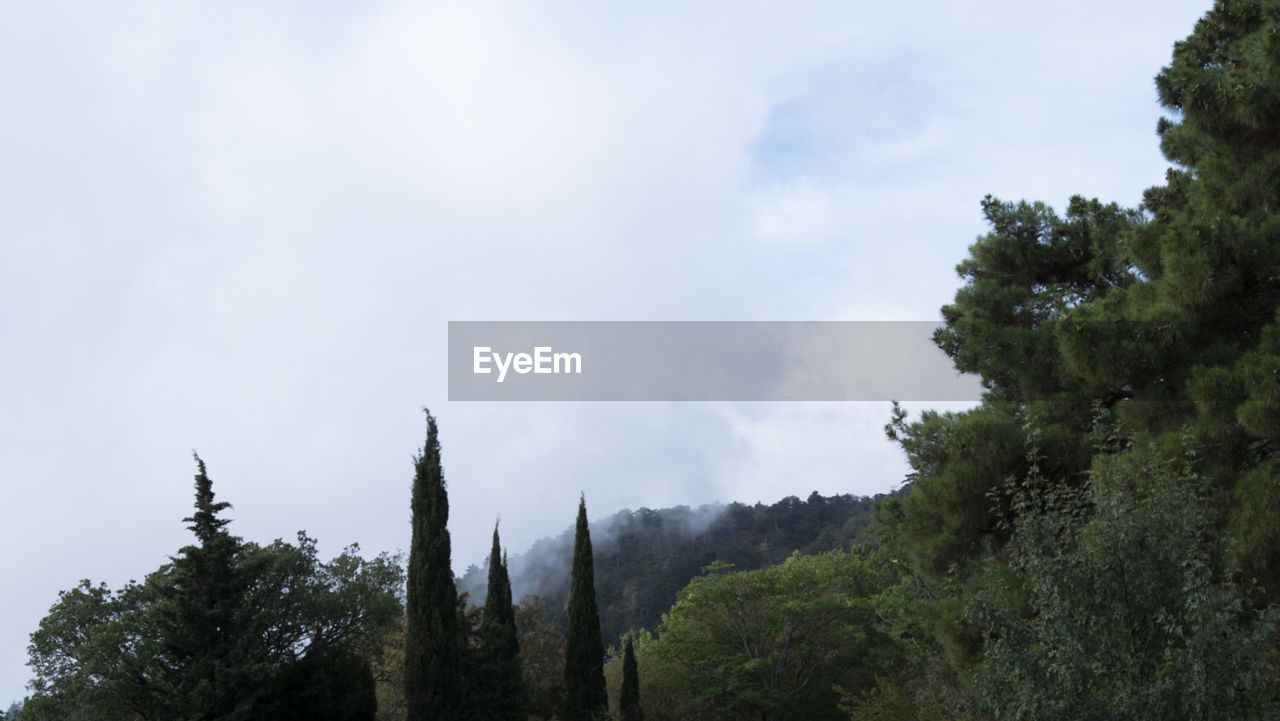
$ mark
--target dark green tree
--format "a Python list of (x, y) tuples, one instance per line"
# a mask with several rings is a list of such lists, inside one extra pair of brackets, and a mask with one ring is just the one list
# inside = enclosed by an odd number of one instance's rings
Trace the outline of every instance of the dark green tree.
[[(1158, 123), (1162, 152), (1173, 164), (1165, 184), (1146, 190), (1142, 209), (1128, 210), (1075, 197), (1061, 218), (1042, 204), (983, 202), (992, 232), (979, 239), (958, 269), (967, 283), (942, 311), (947, 324), (936, 339), (961, 370), (980, 374), (990, 391), (983, 409), (1036, 425), (1048, 476), (1077, 486), (1087, 475), (1092, 449), (1088, 439), (1094, 401), (1113, 412), (1131, 433), (1175, 446), (1186, 426), (1208, 447), (1198, 471), (1216, 479), (1223, 524), (1237, 541), (1245, 572), (1258, 577), (1271, 598), (1280, 598), (1280, 493), (1269, 480), (1280, 463), (1280, 282), (1280, 239), (1274, 207), (1280, 188), (1280, 97), (1274, 79), (1280, 75), (1280, 25), (1274, 1), (1224, 0), (1216, 3), (1187, 39), (1175, 44), (1172, 62), (1155, 78), (1160, 100), (1173, 116)], [(937, 485), (949, 470), (922, 469), (922, 485)], [(986, 490), (970, 487), (966, 499)]]
[(1175, 45), (1172, 61), (1155, 79), (1160, 100), (1174, 115), (1158, 124), (1162, 151), (1177, 167), (1169, 171), (1167, 184), (1148, 190), (1143, 201), (1153, 220), (1134, 234), (1130, 251), (1154, 287), (1141, 299), (1151, 315), (1160, 310), (1188, 319), (1184, 353), (1177, 357), (1177, 391), (1194, 405), (1174, 420), (1193, 419), (1196, 436), (1215, 445), (1200, 471), (1217, 480), (1227, 509), (1225, 526), (1238, 543), (1236, 551), (1247, 575), (1260, 579), (1271, 599), (1280, 601), (1280, 487), (1273, 481), (1280, 466), (1280, 239), (1275, 201), (1280, 194), (1280, 36), (1280, 4), (1272, 0), (1231, 0), (1216, 2), (1189, 37)]
[(1188, 432), (1197, 451), (1195, 472), (1207, 481), (1215, 564), (1237, 567), (1260, 584), (1259, 605), (1280, 599), (1280, 447), (1280, 228), (1275, 209), (1280, 185), (1280, 4), (1274, 0), (1220, 0), (1174, 49), (1172, 61), (1155, 79), (1160, 101), (1171, 114), (1157, 125), (1162, 151), (1173, 165), (1163, 185), (1146, 190), (1141, 208), (1129, 209), (1074, 196), (1061, 216), (1043, 204), (985, 199), (982, 208), (992, 231), (979, 238), (958, 270), (966, 284), (942, 310), (946, 325), (934, 338), (961, 371), (979, 374), (988, 391), (980, 408), (958, 414), (926, 414), (914, 423), (892, 422), (890, 433), (903, 443), (914, 472), (907, 495), (882, 503), (881, 517), (898, 519), (897, 535), (926, 574), (959, 582), (948, 586), (963, 595), (1008, 564), (1009, 525), (996, 522), (1017, 515), (994, 490), (1007, 478), (1025, 478), (1029, 470), (1021, 446), (1034, 435), (1040, 454), (1037, 474), (1049, 488), (1079, 489), (1087, 485), (1097, 458), (1117, 452), (1093, 447), (1095, 406), (1114, 418), (1136, 442), (1175, 452)]
[(463, 711), (462, 649), (457, 606), (458, 598), (451, 566), (451, 547), (448, 529), (448, 503), (435, 418), (426, 410), (428, 430), (424, 448), (415, 460), (415, 476), (412, 488), (412, 534), (408, 574), (405, 646), (405, 690), (408, 721), (446, 720), (461, 718)]
[[(217, 515), (227, 504), (216, 503), (203, 463), (198, 465), (196, 514), (188, 520), (205, 544), (190, 547), (140, 583), (132, 582), (116, 592), (87, 581), (60, 596), (31, 638), (28, 653), (32, 674), (30, 707), (33, 718), (127, 720), (142, 718), (287, 720), (296, 718), (368, 721), (372, 719), (368, 666), (381, 637), (402, 620), (403, 573), (398, 559), (384, 554), (369, 562), (359, 557), (356, 545), (326, 564), (316, 558), (316, 541), (299, 532), (297, 546), (278, 540), (266, 547), (232, 538), (234, 551), (223, 556), (216, 577), (235, 579), (234, 592), (219, 597), (205, 589), (192, 566), (209, 563), (208, 555), (227, 543), (226, 524)], [(201, 638), (180, 621), (200, 618), (229, 619), (233, 630)], [(197, 641), (211, 644), (217, 665), (201, 664)], [(217, 598), (227, 609), (201, 609), (201, 598)]]
[[(1254, 712), (1239, 705), (1253, 690), (1230, 685), (1258, 681), (1240, 670), (1251, 617), (1280, 598), (1280, 308), (1280, 58), (1280, 1), (1219, 0), (1173, 52), (1172, 62), (1155, 78), (1158, 96), (1170, 115), (1156, 124), (1162, 150), (1173, 167), (1136, 210), (1074, 196), (1061, 217), (1042, 203), (983, 201), (991, 232), (978, 239), (958, 269), (966, 284), (942, 313), (947, 325), (934, 338), (960, 370), (979, 374), (988, 390), (981, 407), (961, 414), (927, 414), (909, 425), (897, 414), (889, 430), (901, 442), (914, 471), (906, 496), (885, 501), (877, 511), (927, 574), (942, 578), (956, 610), (975, 597), (1002, 613), (980, 616), (986, 636), (986, 671), (975, 685), (1000, 717), (1211, 716)], [(1203, 503), (1203, 518), (1162, 520), (1097, 484), (1107, 466), (1133, 456), (1130, 447), (1150, 448), (1151, 458), (1195, 457), (1178, 474), (1151, 463), (1142, 472), (1165, 483), (1151, 502), (1170, 494)], [(1036, 478), (1035, 499), (1076, 498), (1067, 524), (1062, 511), (996, 492), (1006, 479)], [(1103, 417), (1124, 430), (1127, 446), (1093, 443)], [(1256, 578), (1258, 593), (1230, 595), (1224, 570), (1237, 571), (1242, 589)], [(1201, 568), (1218, 586), (1197, 587), (1178, 573)], [(1085, 549), (1093, 536), (1116, 544), (1109, 557)], [(1188, 603), (1206, 615), (1187, 623), (1177, 620)], [(1220, 674), (1225, 684), (1199, 687), (1203, 673)], [(1019, 447), (1035, 440), (1034, 469)], [(1162, 616), (1155, 627), (1147, 609), (1158, 602)], [(1214, 602), (1242, 607), (1211, 614)], [(1277, 640), (1269, 636), (1267, 654), (1277, 654)]]
[(525, 684), (511, 588), (505, 555), (501, 549), (498, 529), (495, 524), (492, 549), (489, 561), (488, 588), (479, 630), (478, 660), (471, 683), (472, 705), (478, 712), (476, 717), (498, 721), (523, 718), (526, 704)]
[(170, 684), (177, 675), (165, 653), (167, 628), (159, 617), (163, 598), (154, 584), (131, 584), (114, 594), (104, 584), (94, 585), (85, 579), (71, 591), (60, 591), (58, 599), (32, 636), (28, 649), (32, 694), (26, 709), (34, 716), (55, 719), (122, 719), (137, 715), (152, 718), (164, 717), (176, 705)]
[(178, 719), (252, 719), (258, 711), (264, 689), (260, 679), (269, 675), (269, 663), (265, 653), (246, 630), (247, 595), (250, 580), (237, 564), (241, 541), (226, 530), (229, 520), (218, 516), (231, 505), (216, 501), (204, 462), (195, 454), (197, 464), (195, 514), (185, 519), (199, 544), (182, 548), (173, 561), (164, 616), (169, 627), (165, 651), (173, 663), (172, 698), (177, 705), (172, 711)]
[(625, 641), (619, 706), (622, 721), (643, 721), (644, 715), (640, 700), (639, 679), (638, 667), (632, 638), (628, 636)]
[(604, 653), (594, 583), (594, 565), (584, 497), (580, 497), (572, 563), (565, 655), (565, 721), (594, 721), (607, 718), (607, 690), (603, 671)]
[(369, 659), (339, 650), (307, 654), (300, 661), (285, 668), (277, 678), (274, 690), (277, 703), (270, 717), (272, 721), (313, 721), (317, 719), (328, 721), (374, 721), (377, 713), (376, 685)]

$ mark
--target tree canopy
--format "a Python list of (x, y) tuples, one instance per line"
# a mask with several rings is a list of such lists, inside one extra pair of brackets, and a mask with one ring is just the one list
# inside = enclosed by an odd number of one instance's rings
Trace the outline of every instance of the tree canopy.
[(809, 556), (794, 555), (778, 566), (747, 572), (734, 572), (725, 564), (714, 564), (685, 588), (659, 628), (655, 650), (661, 659), (680, 665), (696, 678), (699, 707), (730, 717), (746, 714), (762, 718), (836, 718), (833, 684), (842, 683), (851, 688), (866, 688), (893, 656), (891, 640), (877, 614), (873, 596), (898, 582), (901, 572), (886, 556), (863, 549), (859, 554), (839, 551)]
[(60, 596), (31, 638), (29, 649), (33, 693), (22, 713), (32, 718), (71, 719), (199, 718), (204, 719), (289, 719), (300, 718), (371, 719), (374, 712), (369, 664), (381, 635), (396, 624), (403, 610), (399, 594), (403, 578), (398, 559), (384, 554), (366, 561), (354, 544), (328, 563), (318, 560), (315, 540), (299, 532), (296, 545), (279, 540), (267, 546), (244, 542), (226, 532), (227, 520), (218, 515), (229, 506), (216, 501), (203, 462), (197, 460), (196, 511), (187, 521), (200, 544), (187, 547), (141, 583), (131, 582), (117, 591), (86, 580)]
[(905, 451), (912, 470), (906, 494), (879, 503), (876, 517), (932, 581), (945, 584), (952, 601), (944, 634), (973, 678), (981, 707), (1000, 718), (1067, 717), (1250, 717), (1276, 698), (1276, 681), (1262, 681), (1246, 643), (1277, 652), (1268, 628), (1280, 590), (1280, 396), (1280, 226), (1274, 210), (1280, 187), (1280, 4), (1271, 0), (1221, 0), (1174, 49), (1172, 61), (1155, 79), (1167, 116), (1158, 122), (1161, 149), (1174, 166), (1136, 209), (1073, 196), (1061, 216), (1041, 202), (982, 201), (989, 227), (957, 269), (965, 284), (942, 312), (945, 324), (934, 339), (959, 370), (978, 374), (987, 390), (979, 407), (961, 413), (925, 413), (912, 422), (897, 410), (887, 429)]

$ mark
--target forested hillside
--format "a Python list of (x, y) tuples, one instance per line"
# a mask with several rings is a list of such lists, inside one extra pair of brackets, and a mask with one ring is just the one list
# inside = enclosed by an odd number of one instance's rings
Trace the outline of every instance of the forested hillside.
[[(840, 495), (825, 497), (813, 491), (805, 501), (793, 495), (771, 505), (719, 504), (695, 508), (681, 507), (618, 512), (592, 524), (597, 595), (605, 643), (615, 643), (621, 634), (630, 628), (654, 628), (674, 602), (678, 591), (710, 564), (719, 560), (745, 572), (779, 563), (796, 551), (808, 554), (843, 548), (864, 539), (872, 508), (872, 498)], [(528, 551), (509, 558), (514, 597), (539, 596), (545, 601), (548, 622), (561, 631), (567, 621), (565, 606), (568, 596), (568, 565), (572, 554), (573, 528), (567, 528), (560, 536), (538, 540)], [(485, 597), (487, 568), (471, 566), (458, 583), (459, 592), (467, 592), (473, 604)]]

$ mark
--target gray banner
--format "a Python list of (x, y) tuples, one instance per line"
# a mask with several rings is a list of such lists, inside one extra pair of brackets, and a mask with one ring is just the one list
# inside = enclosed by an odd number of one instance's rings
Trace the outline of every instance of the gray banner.
[(939, 322), (730, 322), (603, 321), (535, 322), (450, 321), (448, 332), (449, 400), (462, 401), (978, 401), (983, 391), (976, 376), (961, 376), (930, 339)]

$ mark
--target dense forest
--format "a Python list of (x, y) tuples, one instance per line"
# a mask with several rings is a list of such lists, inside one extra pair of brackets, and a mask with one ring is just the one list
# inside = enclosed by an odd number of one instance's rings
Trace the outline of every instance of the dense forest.
[(195, 540), (145, 580), (115, 591), (87, 582), (62, 594), (31, 638), (32, 695), (4, 719), (649, 719), (1021, 720), (1026, 719), (1280, 719), (1280, 213), (1280, 1), (1223, 0), (1199, 22), (1155, 81), (1167, 117), (1158, 121), (1159, 145), (1173, 167), (1136, 209), (1075, 196), (1061, 214), (1041, 202), (983, 200), (988, 229), (957, 267), (963, 282), (934, 340), (961, 371), (980, 375), (986, 390), (981, 404), (965, 412), (907, 414), (895, 405), (884, 431), (905, 453), (912, 472), (899, 492), (874, 499), (812, 496), (765, 505), (618, 513), (591, 529), (582, 498), (573, 532), (538, 543), (517, 561), (503, 552), (497, 528), (486, 567), (453, 578), (439, 429), (431, 415), (410, 491), (414, 533), (406, 572), (399, 557), (362, 558), (355, 548), (322, 563), (310, 538), (259, 546), (231, 535), (203, 463), (197, 458), (195, 510), (186, 520)]
[[(691, 509), (683, 507), (618, 512), (592, 524), (597, 596), (604, 639), (613, 644), (629, 629), (654, 629), (676, 599), (676, 594), (713, 562), (729, 563), (739, 570), (753, 570), (780, 563), (797, 551), (808, 554), (845, 548), (867, 539), (865, 532), (871, 520), (872, 499), (844, 495), (824, 497), (813, 491), (806, 500), (791, 496), (771, 505), (717, 504)], [(547, 621), (561, 632), (567, 624), (568, 568), (574, 532), (571, 528), (557, 537), (538, 540), (527, 552), (510, 557), (512, 584), (516, 597), (538, 596), (548, 608)], [(483, 598), (488, 569), (473, 566), (458, 580), (458, 589), (473, 599)]]

